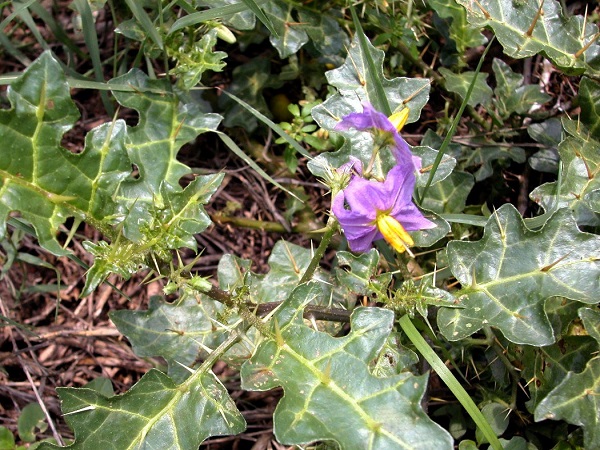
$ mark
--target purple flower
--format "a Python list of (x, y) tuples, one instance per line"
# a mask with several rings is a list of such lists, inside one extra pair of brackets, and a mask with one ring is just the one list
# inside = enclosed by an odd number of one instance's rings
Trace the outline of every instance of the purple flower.
[(349, 166), (341, 166), (345, 169), (349, 168), (359, 174), (352, 177), (347, 187), (335, 195), (332, 204), (332, 211), (337, 218), (346, 236), (351, 250), (358, 252), (364, 252), (369, 250), (373, 241), (384, 238), (399, 252), (407, 251), (412, 256), (409, 247), (415, 243), (407, 232), (435, 227), (434, 223), (425, 218), (412, 201), (412, 195), (415, 184), (415, 178), (412, 164), (399, 164), (392, 168), (383, 182), (365, 179), (360, 176), (362, 169), (358, 161), (351, 161)]
[[(401, 164), (411, 160), (416, 170), (421, 169), (421, 161), (419, 157), (413, 155), (407, 143), (399, 134), (398, 129), (401, 129), (408, 117), (408, 108), (406, 108), (399, 113), (394, 114), (389, 118), (384, 114), (374, 109), (368, 102), (363, 102), (363, 112), (354, 112), (347, 115), (333, 128), (337, 131), (345, 131), (354, 128), (360, 131), (372, 130), (375, 131), (382, 131), (387, 134), (393, 144), (392, 151), (397, 161)], [(396, 125), (389, 119), (393, 119)]]

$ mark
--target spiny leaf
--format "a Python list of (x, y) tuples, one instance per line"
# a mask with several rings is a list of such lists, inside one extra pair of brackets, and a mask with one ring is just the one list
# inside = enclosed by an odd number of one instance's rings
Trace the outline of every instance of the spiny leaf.
[(469, 22), (477, 26), (492, 27), (506, 54), (515, 58), (525, 58), (541, 53), (548, 57), (553, 63), (567, 73), (584, 73), (597, 76), (600, 72), (600, 46), (595, 42), (599, 27), (580, 16), (565, 17), (557, 0), (518, 1), (510, 0), (455, 0), (466, 8)]
[(534, 345), (548, 345), (554, 342), (554, 333), (544, 309), (544, 304), (549, 297), (560, 296), (590, 304), (598, 303), (600, 296), (600, 286), (598, 282), (600, 275), (600, 237), (579, 231), (571, 214), (566, 210), (560, 210), (551, 217), (541, 231), (532, 231), (526, 228), (517, 210), (511, 204), (503, 206), (491, 216), (485, 228), (483, 238), (477, 242), (450, 242), (447, 249), (450, 267), (463, 289), (454, 295), (462, 302), (459, 309), (440, 309), (438, 316), (438, 323), (442, 332), (448, 339), (458, 340), (471, 335), (486, 325), (498, 327), (507, 339), (513, 342)]
[[(355, 106), (357, 98), (359, 101), (370, 100), (375, 97), (374, 88), (367, 81), (367, 64), (361, 47), (358, 43), (358, 36), (355, 36), (349, 49), (348, 55), (343, 65), (325, 73), (329, 84), (337, 88), (344, 101), (339, 98), (329, 99), (323, 104), (312, 109), (313, 115), (324, 128), (332, 129), (342, 115), (335, 110), (336, 105), (342, 108), (350, 108), (350, 112), (345, 110), (343, 115), (359, 110)], [(382, 84), (392, 112), (408, 107), (410, 111), (408, 123), (414, 122), (419, 119), (422, 107), (427, 103), (429, 97), (430, 83), (428, 79), (407, 78), (401, 77), (390, 79), (385, 78), (383, 71), (384, 52), (367, 43), (367, 47), (378, 73), (373, 75), (378, 77)]]
[(223, 306), (213, 300), (203, 296), (199, 300), (189, 295), (185, 295), (175, 303), (167, 303), (158, 296), (151, 297), (147, 311), (131, 311), (127, 310), (113, 311), (110, 315), (111, 320), (133, 345), (134, 352), (140, 357), (152, 357), (161, 356), (169, 363), (169, 376), (175, 381), (181, 382), (190, 376), (190, 371), (181, 365), (192, 368), (195, 362), (208, 352), (215, 349), (225, 338), (227, 330), (220, 328), (210, 319), (216, 317), (223, 310)]
[(335, 440), (343, 449), (395, 449), (400, 448), (439, 449), (452, 448), (452, 439), (448, 433), (428, 418), (420, 408), (420, 400), (426, 386), (426, 376), (415, 377), (407, 372), (387, 378), (377, 378), (369, 372), (368, 363), (377, 356), (392, 328), (393, 312), (377, 308), (357, 308), (352, 315), (352, 331), (344, 338), (336, 338), (306, 326), (302, 318), (303, 305), (322, 294), (321, 288), (315, 281), (299, 287), (273, 317), (273, 337), (261, 343), (253, 356), (242, 368), (242, 388), (261, 391), (283, 386), (284, 396), (276, 408), (274, 416), (274, 429), (277, 439), (284, 444), (300, 444), (316, 440)]
[[(340, 120), (349, 113), (362, 111), (362, 101), (372, 103), (378, 96), (377, 90), (367, 81), (376, 77), (380, 80), (386, 98), (392, 111), (396, 111), (408, 107), (410, 112), (408, 122), (414, 122), (419, 118), (421, 110), (428, 100), (430, 84), (428, 80), (412, 78), (402, 78), (386, 79), (383, 74), (383, 66), (384, 52), (375, 48), (368, 42), (361, 47), (358, 42), (359, 37), (357, 32), (345, 62), (342, 66), (326, 73), (329, 83), (338, 89), (338, 92), (311, 110), (313, 117), (322, 128), (332, 131)], [(338, 151), (322, 154), (307, 164), (313, 175), (324, 177), (328, 167), (338, 167), (347, 162), (350, 155), (355, 156), (367, 166), (373, 154), (373, 137), (370, 132), (351, 129), (340, 133), (346, 138), (343, 145)], [(390, 152), (378, 152), (375, 164), (376, 172), (380, 170), (384, 174), (397, 163)], [(366, 47), (377, 71), (375, 74), (371, 73), (367, 76), (367, 64), (362, 47)]]
[(76, 450), (96, 449), (117, 450), (155, 448), (179, 450), (196, 450), (203, 441), (211, 436), (241, 433), (245, 428), (245, 422), (226, 390), (214, 374), (198, 371), (182, 384), (176, 385), (168, 376), (152, 368), (125, 394), (112, 397), (105, 397), (96, 391), (88, 388), (57, 388), (65, 419), (75, 432), (75, 442), (67, 447), (59, 447), (43, 442), (39, 450), (54, 450), (58, 448), (66, 448)]
[(117, 208), (112, 197), (119, 182), (128, 176), (131, 171), (131, 164), (124, 146), (125, 126), (122, 121), (104, 125), (92, 131), (86, 138), (86, 149), (80, 154), (71, 153), (60, 145), (63, 133), (71, 128), (78, 116), (78, 112), (69, 95), (69, 88), (59, 64), (47, 51), (27, 69), (11, 86), (7, 95), (13, 109), (0, 111), (0, 134), (5, 145), (0, 157), (0, 236), (6, 231), (5, 221), (10, 211), (17, 211), (34, 226), (41, 245), (58, 255), (67, 253), (55, 239), (58, 228), (69, 216), (76, 216), (100, 227), (104, 217), (113, 215)]
[[(379, 91), (369, 80), (378, 79), (383, 89), (389, 108), (394, 112), (409, 107), (409, 122), (414, 122), (419, 118), (421, 110), (428, 100), (430, 84), (428, 80), (412, 78), (396, 78), (389, 80), (383, 76), (383, 64), (384, 52), (375, 48), (365, 39), (366, 43), (359, 45), (359, 36), (357, 32), (350, 48), (345, 63), (340, 67), (326, 73), (328, 83), (337, 88), (338, 92), (319, 105), (312, 109), (312, 115), (319, 125), (328, 130), (333, 131), (338, 122), (345, 116), (353, 112), (360, 112), (363, 108), (361, 103), (367, 101), (372, 104), (380, 96)], [(366, 168), (373, 155), (373, 135), (368, 131), (359, 131), (352, 129), (340, 132), (346, 139), (339, 151), (324, 153), (308, 163), (308, 167), (314, 175), (324, 178), (329, 167), (339, 167), (348, 161), (349, 156), (354, 156), (361, 160)], [(376, 155), (375, 172), (382, 176), (397, 163), (390, 151), (380, 152)], [(368, 52), (373, 64), (367, 62), (366, 52)], [(377, 72), (373, 73), (371, 66), (375, 67)]]

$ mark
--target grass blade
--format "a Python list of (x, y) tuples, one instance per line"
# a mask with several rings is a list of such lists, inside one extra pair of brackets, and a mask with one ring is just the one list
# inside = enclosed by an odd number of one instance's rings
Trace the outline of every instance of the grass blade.
[(450, 129), (441, 145), (431, 170), (426, 184), (422, 191), (418, 201), (419, 204), (421, 204), (431, 184), (437, 169), (453, 136), (456, 132), (458, 125), (468, 101), (473, 91), (477, 77), (481, 70), (485, 58), (495, 39), (494, 35), (490, 40), (481, 57), (475, 71), (475, 75), (470, 84), (464, 99), (451, 125)]
[(299, 197), (276, 181), (248, 156), (230, 137), (225, 134), (221, 132), (217, 131), (216, 133), (226, 146), (245, 162), (260, 175), (260, 176), (288, 194), (292, 196), (304, 204), (304, 201), (299, 198)]
[[(189, 26), (193, 26), (206, 21), (213, 20), (222, 19), (233, 14), (245, 11), (249, 9), (244, 3), (237, 3), (236, 4), (213, 8), (188, 15), (177, 20), (172, 26), (169, 31), (170, 34), (176, 31)], [(266, 0), (254, 0), (255, 5), (260, 5), (266, 2)]]
[(384, 88), (368, 46), (368, 42), (356, 13), (355, 8), (351, 5), (351, 12), (356, 32), (358, 36), (358, 40), (363, 58), (367, 65), (365, 75), (367, 86), (372, 86), (374, 98), (369, 98), (369, 100), (374, 107), (388, 116), (390, 116), (392, 113)]
[(447, 367), (421, 335), (409, 318), (407, 314), (399, 319), (400, 326), (410, 340), (421, 354), (456, 397), (465, 409), (486, 438), (494, 450), (501, 450), (503, 448), (496, 435), (479, 409), (457, 379), (453, 375)]
[(271, 128), (274, 132), (280, 136), (298, 152), (309, 159), (313, 159), (309, 152), (296, 141), (278, 125), (247, 103), (235, 95), (223, 90), (222, 92), (234, 100), (238, 103), (262, 122)]
[(139, 23), (144, 30), (147, 35), (162, 51), (164, 47), (163, 44), (162, 39), (152, 21), (146, 12), (143, 8), (141, 2), (137, 2), (133, 0), (125, 0), (128, 6)]
[[(91, 9), (87, 0), (74, 0), (73, 4), (81, 17), (82, 23), (82, 30), (84, 35), (84, 39), (90, 55), (92, 62), (95, 77), (98, 82), (103, 82), (104, 80), (103, 67), (100, 55), (100, 51), (97, 33), (95, 23)], [(114, 115), (114, 108), (106, 92), (101, 90), (101, 97), (104, 107), (109, 115)]]
[(260, 8), (255, 0), (241, 0), (256, 16), (265, 26), (269, 31), (273, 35), (278, 38), (279, 36), (272, 23), (270, 20)]

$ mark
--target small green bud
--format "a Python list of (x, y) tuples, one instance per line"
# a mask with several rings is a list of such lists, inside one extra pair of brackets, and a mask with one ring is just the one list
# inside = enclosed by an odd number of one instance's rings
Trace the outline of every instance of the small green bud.
[(190, 287), (200, 292), (206, 292), (211, 291), (212, 285), (208, 279), (200, 276), (194, 275), (186, 282)]
[(177, 284), (171, 281), (170, 281), (164, 286), (163, 290), (163, 293), (166, 295), (170, 295), (175, 293), (176, 292), (178, 288)]

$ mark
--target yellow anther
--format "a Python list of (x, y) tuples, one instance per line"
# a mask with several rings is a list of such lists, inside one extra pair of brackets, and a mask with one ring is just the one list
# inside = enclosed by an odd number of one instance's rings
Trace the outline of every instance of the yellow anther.
[(401, 130), (406, 123), (408, 119), (410, 111), (408, 107), (405, 107), (405, 108), (398, 112), (393, 113), (389, 118), (390, 122), (394, 125), (398, 132), (401, 131)]
[(409, 249), (409, 248), (415, 244), (412, 238), (400, 223), (393, 217), (387, 214), (380, 214), (376, 220), (376, 225), (386, 241), (397, 251), (400, 253), (407, 251), (411, 257), (415, 257)]

